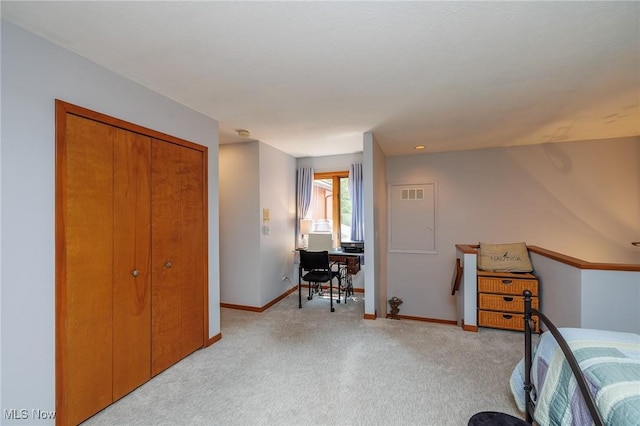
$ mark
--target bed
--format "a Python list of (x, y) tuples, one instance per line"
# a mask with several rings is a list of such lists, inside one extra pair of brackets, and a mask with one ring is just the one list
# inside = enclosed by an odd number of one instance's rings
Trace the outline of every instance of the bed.
[[(557, 328), (541, 313), (531, 308), (530, 300), (525, 291), (525, 355), (512, 372), (510, 382), (512, 392), (518, 408), (526, 415), (527, 421), (543, 426), (552, 425), (604, 425), (617, 426), (640, 425), (640, 334), (573, 328)], [(534, 349), (532, 343), (532, 333), (530, 325), (534, 314), (538, 317), (548, 330), (541, 334)]]

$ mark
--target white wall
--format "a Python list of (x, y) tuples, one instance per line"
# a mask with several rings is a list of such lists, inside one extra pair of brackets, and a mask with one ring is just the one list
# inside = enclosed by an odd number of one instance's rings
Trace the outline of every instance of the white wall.
[(297, 168), (306, 167), (312, 167), (315, 172), (349, 171), (351, 164), (363, 162), (363, 155), (362, 151), (357, 153), (338, 155), (314, 157), (302, 157), (297, 159)]
[(372, 132), (368, 132), (363, 135), (364, 152), (363, 157), (364, 202), (365, 242), (365, 315), (375, 315), (385, 318), (387, 310), (387, 245), (386, 241), (387, 235), (387, 187), (385, 182), (386, 170), (385, 157)]
[(535, 275), (539, 277), (539, 299), (541, 311), (558, 327), (582, 327), (582, 293), (581, 289), (582, 271), (575, 267), (561, 263), (535, 253), (530, 253), (531, 260)]
[(388, 303), (388, 299), (394, 296), (388, 292), (388, 208), (388, 195), (386, 181), (386, 158), (380, 146), (373, 135), (374, 148), (373, 159), (374, 210), (374, 228), (375, 232), (374, 236), (377, 252), (374, 259), (376, 272), (376, 305), (377, 315), (384, 318), (389, 307)]
[[(295, 281), (291, 275), (295, 245), (294, 231), (295, 199), (295, 158), (259, 141), (220, 145), (220, 224), (221, 302), (230, 304), (261, 308), (286, 292)], [(263, 220), (263, 209), (269, 209), (270, 217), (267, 234)], [(291, 281), (282, 281), (283, 275), (289, 277)]]
[(460, 259), (460, 263), (463, 270), (463, 275), (456, 294), (457, 300), (457, 314), (456, 321), (458, 325), (464, 325), (470, 327), (477, 327), (477, 254), (465, 253), (458, 249), (455, 256)]
[(581, 283), (582, 287), (582, 327), (635, 333), (640, 334), (640, 272), (630, 271), (583, 270)]
[[(270, 210), (269, 235), (262, 232), (260, 236), (261, 258), (261, 292), (261, 307), (283, 294), (295, 282), (295, 277), (291, 275), (294, 259), (294, 251), (296, 247), (295, 230), (295, 201), (296, 159), (264, 143), (260, 143), (259, 147), (260, 157), (260, 213), (265, 207)], [(282, 281), (283, 275), (289, 277), (290, 281)], [(260, 221), (259, 226), (264, 224)]]
[(260, 306), (259, 280), (261, 259), (260, 236), (261, 213), (260, 206), (259, 163), (259, 151), (257, 142), (221, 145), (219, 149), (220, 176), (220, 302), (252, 306)]
[[(55, 410), (55, 304), (54, 235), (55, 144), (54, 99), (59, 99), (206, 146), (209, 150), (208, 193), (209, 209), (209, 332), (212, 337), (220, 332), (218, 242), (218, 125), (216, 121), (193, 111), (31, 34), (8, 22), (1, 21), (1, 36), (2, 145), (1, 150), (1, 242), (2, 246), (1, 273), (2, 381), (1, 409)], [(29, 424), (38, 424), (38, 420), (30, 419)], [(15, 424), (25, 424), (24, 420), (17, 420)]]
[(541, 311), (558, 327), (577, 327), (627, 332), (640, 333), (640, 272), (607, 270), (582, 269), (556, 261), (535, 253), (530, 253), (535, 274), (540, 278), (540, 301)]
[(639, 166), (640, 137), (611, 140), (589, 141), (463, 151), (392, 157), (387, 158), (387, 183), (411, 183), (438, 182), (438, 204), (436, 237), (437, 255), (392, 253), (388, 255), (388, 293), (404, 300), (400, 314), (449, 320), (455, 320), (456, 303), (449, 290), (455, 259), (455, 243), (475, 243), (482, 241), (499, 243), (521, 241), (591, 262), (640, 263), (640, 250), (629, 244), (640, 231)]

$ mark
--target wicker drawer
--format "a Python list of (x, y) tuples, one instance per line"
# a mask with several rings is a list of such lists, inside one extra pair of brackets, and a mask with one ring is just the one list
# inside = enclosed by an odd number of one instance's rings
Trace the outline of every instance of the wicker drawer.
[[(489, 311), (480, 310), (478, 313), (478, 326), (497, 328), (519, 331), (524, 331), (524, 314), (511, 314)], [(533, 317), (535, 321), (535, 326), (533, 331), (539, 332), (539, 322), (537, 317)]]
[(528, 290), (532, 292), (532, 295), (537, 296), (538, 294), (538, 279), (527, 279), (508, 277), (482, 276), (478, 276), (478, 292), (485, 293), (510, 294), (521, 296), (524, 290)]
[[(487, 294), (479, 293), (478, 308), (482, 310), (486, 310), (523, 313), (524, 311), (524, 297), (520, 296), (516, 296), (492, 294)], [(533, 309), (538, 309), (539, 302), (537, 297), (532, 297), (531, 301)]]

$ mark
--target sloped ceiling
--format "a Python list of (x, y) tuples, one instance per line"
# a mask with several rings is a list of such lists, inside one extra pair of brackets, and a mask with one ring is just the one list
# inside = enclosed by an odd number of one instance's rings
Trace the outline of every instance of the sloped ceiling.
[[(277, 2), (208, 1), (190, 2), (15, 2), (1, 1), (1, 17), (220, 122), (220, 143), (259, 140), (297, 157), (350, 153), (362, 150), (362, 133), (372, 131), (386, 155), (622, 137), (640, 135), (640, 4), (636, 2)], [(238, 137), (236, 129), (249, 129), (250, 137)], [(425, 145), (423, 152), (414, 150), (415, 145)]]

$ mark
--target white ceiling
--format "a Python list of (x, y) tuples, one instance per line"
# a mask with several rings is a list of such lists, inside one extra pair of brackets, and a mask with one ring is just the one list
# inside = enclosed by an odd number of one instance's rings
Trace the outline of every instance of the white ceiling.
[[(159, 2), (1, 2), (1, 17), (220, 122), (220, 143), (257, 139), (297, 157), (350, 153), (362, 150), (362, 133), (372, 131), (386, 155), (411, 154), (415, 145), (425, 145), (425, 152), (607, 138), (640, 135), (640, 2), (310, 2), (241, 1)], [(251, 138), (240, 138), (234, 130), (249, 129)]]

